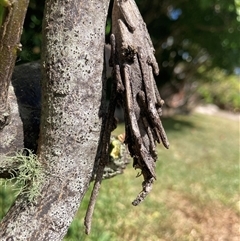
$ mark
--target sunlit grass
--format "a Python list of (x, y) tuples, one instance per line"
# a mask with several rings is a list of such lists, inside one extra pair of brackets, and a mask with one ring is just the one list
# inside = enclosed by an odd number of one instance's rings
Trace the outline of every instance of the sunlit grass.
[[(157, 163), (157, 180), (152, 191), (145, 201), (139, 207), (132, 207), (131, 202), (141, 189), (142, 177), (135, 178), (137, 171), (132, 168), (130, 164), (124, 174), (103, 182), (100, 195), (96, 205), (91, 232), (89, 236), (84, 235), (83, 218), (89, 197), (88, 193), (65, 239), (69, 241), (86, 240), (120, 240), (136, 241), (147, 240), (155, 241), (160, 240), (201, 240), (202, 234), (201, 228), (204, 224), (192, 221), (185, 215), (204, 215), (217, 206), (224, 213), (219, 213), (219, 221), (226, 210), (230, 210), (230, 215), (237, 215), (237, 209), (239, 185), (239, 122), (230, 120), (195, 114), (191, 116), (177, 116), (163, 121), (170, 143), (170, 149), (166, 150), (160, 145), (158, 149), (159, 159)], [(124, 131), (122, 127), (115, 131), (118, 135)]]
[[(226, 229), (228, 240), (234, 240), (237, 231), (233, 223), (238, 221), (239, 187), (239, 122), (222, 118), (196, 114), (189, 116), (177, 116), (173, 118), (165, 119), (163, 124), (166, 130), (170, 143), (170, 150), (165, 150), (161, 144), (158, 148), (159, 159), (157, 163), (157, 178), (152, 191), (144, 202), (135, 208), (131, 203), (141, 189), (142, 177), (136, 178), (138, 171), (133, 169), (130, 163), (124, 174), (108, 180), (103, 181), (94, 214), (91, 233), (88, 237), (84, 233), (83, 219), (91, 191), (89, 189), (64, 241), (105, 241), (114, 240), (141, 241), (145, 240), (156, 241), (167, 240), (171, 241), (204, 240), (204, 235), (208, 235), (209, 240), (220, 240), (223, 236), (219, 230), (225, 230), (224, 227), (229, 227)], [(124, 132), (124, 128), (120, 126), (116, 131), (117, 135)], [(8, 194), (0, 188), (0, 194), (4, 192), (4, 198), (8, 198)], [(208, 230), (209, 223), (213, 223), (211, 229)], [(0, 195), (0, 206), (3, 202)]]
[[(166, 188), (172, 187), (174, 190), (188, 192), (194, 195), (198, 200), (205, 201), (215, 199), (230, 205), (233, 200), (229, 197), (233, 197), (237, 192), (239, 185), (239, 129), (238, 122), (214, 117), (204, 117), (201, 115), (195, 115), (188, 118), (192, 124), (186, 125), (186, 117), (175, 117), (173, 127), (182, 129), (180, 132), (172, 130), (168, 131), (171, 144), (171, 151), (166, 153), (163, 149), (159, 149), (159, 156), (162, 157), (162, 167), (158, 167), (158, 171), (161, 172), (161, 178), (168, 180)], [(184, 121), (184, 125), (180, 125), (181, 121)], [(164, 159), (170, 161), (166, 164)], [(168, 178), (169, 176), (174, 178)]]

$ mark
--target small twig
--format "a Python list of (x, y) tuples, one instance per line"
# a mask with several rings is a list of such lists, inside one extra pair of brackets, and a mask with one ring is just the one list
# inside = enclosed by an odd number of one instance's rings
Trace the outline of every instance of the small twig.
[[(87, 211), (85, 217), (84, 223), (85, 227), (85, 233), (88, 234), (90, 233), (91, 227), (92, 218), (95, 205), (100, 188), (102, 179), (103, 179), (104, 169), (108, 162), (109, 158), (109, 151), (111, 132), (116, 128), (114, 114), (117, 102), (117, 86), (118, 88), (116, 81), (113, 81), (112, 88), (112, 92), (110, 100), (106, 117), (103, 120), (103, 126), (101, 132), (101, 136), (99, 145), (100, 147), (99, 149), (99, 153), (96, 158), (97, 165), (96, 177), (93, 189), (91, 195)], [(115, 60), (112, 55), (111, 61), (115, 66)], [(112, 41), (111, 40), (112, 49), (116, 49), (114, 47), (114, 42)], [(113, 70), (114, 74), (112, 75), (117, 76), (117, 74), (115, 70)], [(116, 80), (116, 77), (113, 79)]]
[(100, 165), (100, 163), (97, 171), (97, 175), (95, 180), (93, 189), (91, 195), (90, 200), (89, 202), (87, 211), (84, 219), (85, 233), (88, 234), (89, 234), (91, 230), (91, 226), (92, 218), (96, 201), (98, 196), (101, 185), (101, 183), (104, 171), (104, 165)]
[(151, 191), (153, 182), (154, 182), (154, 178), (153, 177), (148, 180), (143, 182), (142, 187), (143, 185), (143, 189), (132, 203), (135, 206), (139, 205), (142, 201), (144, 201), (149, 192)]

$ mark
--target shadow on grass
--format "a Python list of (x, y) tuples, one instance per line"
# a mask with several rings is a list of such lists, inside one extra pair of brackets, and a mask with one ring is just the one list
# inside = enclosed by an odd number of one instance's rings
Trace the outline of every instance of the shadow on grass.
[(196, 127), (193, 121), (189, 118), (189, 122), (187, 119), (186, 121), (186, 116), (174, 116), (176, 117), (172, 117), (162, 118), (162, 123), (164, 128), (166, 132), (177, 131), (181, 131), (187, 129), (195, 128)]
[[(191, 115), (175, 115), (177, 116), (169, 117), (161, 117), (161, 120), (164, 128), (167, 133), (175, 131), (179, 131), (180, 132), (184, 130), (192, 129), (197, 127), (196, 123), (195, 122), (191, 117), (193, 116)], [(118, 128), (114, 130), (115, 135), (124, 132), (124, 121), (119, 121), (118, 124)], [(186, 120), (187, 119), (189, 120)]]

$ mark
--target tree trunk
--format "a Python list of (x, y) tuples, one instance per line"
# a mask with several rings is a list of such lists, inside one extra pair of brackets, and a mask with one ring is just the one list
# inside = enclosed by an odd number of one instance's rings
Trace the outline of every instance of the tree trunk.
[(7, 0), (2, 3), (3, 5), (5, 2), (5, 16), (3, 20), (2, 27), (0, 24), (0, 130), (4, 128), (10, 121), (10, 106), (8, 102), (8, 91), (10, 82), (18, 51), (21, 49), (20, 40), (24, 20), (28, 5), (29, 0), (20, 0), (16, 1), (12, 0)]
[[(63, 239), (87, 189), (92, 175), (94, 160), (96, 155), (101, 125), (101, 121), (99, 117), (102, 89), (102, 79), (105, 26), (109, 0), (100, 1), (96, 0), (67, 1), (53, 0), (46, 1), (43, 31), (43, 52), (42, 56), (43, 66), (42, 97), (42, 107), (40, 133), (40, 139), (38, 149), (38, 159), (45, 169), (40, 182), (39, 188), (41, 195), (37, 197), (31, 203), (26, 195), (20, 195), (0, 225), (0, 237), (4, 240), (59, 240)], [(32, 182), (29, 186), (30, 190)]]

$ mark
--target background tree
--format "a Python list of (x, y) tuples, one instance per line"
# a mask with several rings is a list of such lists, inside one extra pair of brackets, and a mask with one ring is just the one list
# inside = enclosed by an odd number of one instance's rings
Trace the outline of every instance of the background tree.
[[(192, 109), (191, 102), (197, 98), (194, 94), (200, 82), (213, 81), (215, 73), (210, 72), (214, 69), (222, 70), (226, 74), (232, 74), (240, 64), (239, 52), (240, 48), (238, 38), (240, 31), (239, 27), (238, 0), (216, 0), (210, 1), (206, 0), (194, 1), (186, 0), (182, 1), (172, 0), (174, 1), (164, 0), (160, 1), (156, 0), (151, 1), (151, 4), (144, 0), (136, 0), (145, 21), (146, 22), (156, 50), (156, 56), (161, 69), (157, 80), (162, 95), (166, 103), (165, 110), (167, 107), (172, 108), (183, 107), (181, 111)], [(35, 0), (31, 0), (30, 3), (24, 27), (24, 32), (22, 38), (23, 48), (19, 63), (34, 60), (39, 58), (41, 50), (41, 24), (43, 7), (43, 3)], [(111, 27), (111, 22), (109, 17), (106, 29), (107, 43)], [(240, 108), (240, 102), (238, 107), (234, 106), (230, 107), (231, 110)], [(237, 96), (236, 91), (231, 95)], [(235, 82), (230, 86), (236, 86)], [(227, 78), (223, 74), (222, 78)], [(231, 97), (228, 102), (232, 101)], [(220, 80), (217, 77), (216, 81)], [(110, 16), (111, 12), (107, 14)]]
[(20, 40), (24, 18), (27, 9), (28, 1), (21, 1), (17, 2), (9, 0), (4, 1), (0, 1), (0, 130), (4, 128), (8, 124), (10, 120), (10, 109), (8, 97), (8, 90), (11, 79), (11, 77), (18, 51), (21, 49)]
[(158, 59), (162, 66), (159, 77), (159, 85), (166, 85), (161, 89), (162, 94), (168, 106), (177, 107), (188, 103), (192, 94), (196, 89), (196, 80), (209, 80), (207, 73), (215, 68), (223, 69), (228, 73), (232, 73), (237, 66), (240, 66), (239, 52), (240, 48), (238, 37), (240, 33), (239, 25), (239, 21), (237, 17), (237, 8), (233, 0), (225, 2), (224, 0), (208, 1), (203, 0), (199, 1), (172, 1), (164, 0), (163, 2), (155, 1), (151, 4), (148, 4), (144, 1), (139, 1), (140, 6), (151, 33), (156, 49)]

